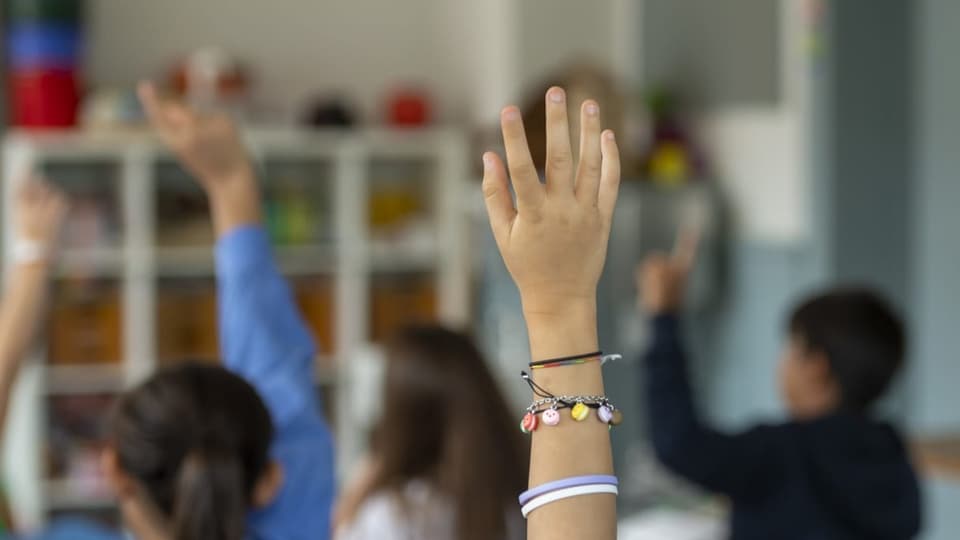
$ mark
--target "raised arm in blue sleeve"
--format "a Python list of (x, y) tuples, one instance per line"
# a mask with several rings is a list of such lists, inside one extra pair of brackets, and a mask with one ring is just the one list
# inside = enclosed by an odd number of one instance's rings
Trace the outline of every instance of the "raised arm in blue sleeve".
[(721, 433), (705, 425), (694, 405), (687, 369), (687, 359), (680, 340), (678, 319), (672, 315), (661, 315), (652, 320), (652, 342), (645, 356), (647, 409), (651, 440), (657, 457), (667, 468), (707, 489), (736, 498), (749, 498), (763, 494), (775, 480), (779, 454), (771, 427), (759, 427), (740, 434), (730, 435)]
[(296, 307), (289, 287), (277, 268), (265, 230), (254, 225), (235, 229), (220, 238), (216, 248), (221, 346), (226, 367), (253, 384), (270, 410), (277, 431), (271, 449), (273, 457), (284, 469), (282, 490), (271, 504), (252, 513), (249, 523), (251, 537), (267, 540), (325, 540), (329, 535), (331, 510), (335, 494), (333, 440), (322, 414), (313, 382), (314, 343)]
[(220, 335), (223, 358), (227, 368), (242, 376), (254, 385), (268, 406), (278, 430), (282, 429), (305, 410), (320, 412), (313, 386), (313, 362), (316, 349), (311, 336), (295, 305), (287, 283), (277, 268), (266, 232), (261, 227), (245, 226), (232, 231), (221, 238), (216, 247)]

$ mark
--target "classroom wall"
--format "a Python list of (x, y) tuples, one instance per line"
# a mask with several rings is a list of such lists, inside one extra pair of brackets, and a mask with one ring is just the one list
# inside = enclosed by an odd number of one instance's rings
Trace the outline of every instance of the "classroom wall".
[(403, 0), (351, 0), (260, 2), (252, 0), (165, 0), (161, 2), (117, 2), (110, 0), (90, 0), (88, 72), (90, 80), (102, 84), (127, 85), (145, 76), (161, 77), (176, 57), (208, 44), (222, 46), (256, 68), (257, 96), (281, 118), (293, 118), (316, 92), (338, 91), (353, 99), (368, 120), (380, 117), (382, 96), (395, 84), (414, 83), (426, 86), (435, 98), (439, 120), (495, 121), (501, 106), (520, 97), (526, 89), (569, 57), (604, 59), (613, 58), (612, 45), (627, 27), (615, 27), (615, 12), (631, 0), (610, 0), (597, 4), (566, 0), (561, 2), (538, 0)]
[(925, 0), (920, 3), (916, 34), (918, 39), (916, 150), (915, 184), (918, 192), (915, 201), (916, 226), (913, 237), (916, 290), (914, 307), (916, 315), (915, 385), (925, 390), (917, 393), (914, 421), (919, 430), (934, 432), (960, 429), (960, 405), (957, 401), (956, 382), (960, 380), (960, 280), (960, 245), (956, 239), (960, 227), (960, 150), (960, 66), (955, 55), (960, 48), (960, 3), (953, 0)]
[(457, 25), (441, 0), (408, 0), (390, 3), (380, 0), (285, 0), (281, 2), (260, 2), (252, 0), (165, 0), (161, 2), (117, 2), (110, 0), (91, 0), (90, 5), (89, 49), (86, 70), (92, 82), (125, 85), (145, 76), (161, 77), (174, 59), (196, 48), (211, 45), (222, 46), (253, 66), (261, 100), (278, 105), (278, 112), (286, 116), (300, 110), (313, 92), (339, 90), (359, 104), (371, 116), (377, 115), (382, 96), (392, 85), (404, 82), (427, 84), (436, 94), (441, 117), (457, 117), (466, 108), (466, 78), (447, 75), (459, 64), (461, 50), (450, 46), (447, 29)]
[[(913, 302), (915, 343), (912, 382), (915, 388), (911, 424), (922, 433), (956, 433), (960, 428), (960, 409), (958, 405), (956, 384), (960, 379), (960, 335), (957, 327), (960, 315), (960, 245), (957, 241), (960, 222), (957, 206), (960, 201), (960, 105), (956, 99), (960, 94), (960, 65), (956, 60), (956, 52), (960, 47), (960, 4), (952, 0), (924, 0), (918, 3), (915, 22), (917, 87), (915, 96), (917, 107), (915, 127), (915, 181), (913, 248), (915, 291)], [(935, 480), (925, 484), (928, 507), (926, 540), (952, 540), (960, 533), (960, 481)]]
[(736, 234), (747, 241), (778, 245), (795, 244), (809, 240), (811, 233), (809, 187), (809, 129), (812, 50), (809, 46), (810, 17), (802, 2), (787, 0), (734, 0), (710, 6), (696, 0), (644, 0), (641, 11), (642, 82), (645, 88), (664, 88), (678, 96), (694, 124), (699, 142), (706, 152), (714, 180), (723, 185)]

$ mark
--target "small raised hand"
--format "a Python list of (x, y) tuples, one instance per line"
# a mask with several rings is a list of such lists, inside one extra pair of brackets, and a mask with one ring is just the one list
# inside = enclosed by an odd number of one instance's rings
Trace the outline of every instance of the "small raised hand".
[(58, 189), (42, 179), (32, 177), (21, 185), (17, 194), (16, 206), (16, 214), (17, 240), (21, 242), (28, 242), (46, 254), (55, 247), (68, 209), (67, 197)]
[(695, 228), (687, 227), (680, 230), (672, 254), (655, 253), (648, 256), (638, 268), (636, 274), (637, 286), (640, 296), (638, 303), (642, 310), (649, 315), (656, 315), (677, 312), (682, 308), (688, 277), (696, 259), (701, 233)]

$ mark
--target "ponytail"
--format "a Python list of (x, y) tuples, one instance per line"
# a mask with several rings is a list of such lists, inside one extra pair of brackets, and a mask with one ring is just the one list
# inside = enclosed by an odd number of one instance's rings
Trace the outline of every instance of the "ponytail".
[(196, 364), (182, 364), (163, 369), (137, 388), (124, 394), (113, 413), (110, 425), (110, 441), (117, 455), (119, 468), (137, 481), (155, 510), (158, 521), (155, 525), (168, 533), (172, 540), (242, 540), (245, 535), (246, 516), (251, 507), (256, 484), (270, 468), (269, 448), (273, 433), (269, 412), (251, 385), (241, 378), (219, 367)]
[(194, 451), (187, 456), (182, 463), (177, 479), (175, 501), (171, 523), (172, 537), (176, 540), (240, 540), (244, 534), (247, 510), (246, 483), (243, 468), (236, 456), (229, 453), (217, 453)]

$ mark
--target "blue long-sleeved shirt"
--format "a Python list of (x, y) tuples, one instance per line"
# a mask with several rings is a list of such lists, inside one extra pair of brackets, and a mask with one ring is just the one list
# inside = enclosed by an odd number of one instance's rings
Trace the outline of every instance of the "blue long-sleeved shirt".
[(284, 468), (284, 484), (276, 500), (268, 507), (250, 514), (249, 533), (259, 540), (325, 539), (330, 535), (330, 517), (334, 494), (334, 452), (331, 434), (322, 416), (314, 381), (315, 345), (272, 255), (267, 235), (261, 227), (243, 227), (226, 234), (216, 245), (216, 256), (221, 346), (225, 366), (253, 384), (269, 409), (276, 431), (271, 454)]
[(725, 434), (708, 427), (694, 407), (677, 317), (666, 315), (652, 319), (652, 342), (645, 358), (647, 408), (651, 439), (658, 458), (672, 471), (709, 490), (729, 497), (732, 502), (731, 539), (736, 540), (904, 540), (915, 537), (920, 527), (921, 511), (917, 480), (900, 437), (892, 427), (862, 415), (835, 413), (811, 420), (792, 420), (779, 424), (758, 426), (738, 434)]
[[(269, 410), (275, 427), (275, 436), (271, 449), (273, 458), (282, 465), (285, 480), (277, 498), (267, 507), (250, 513), (247, 535), (254, 540), (323, 540), (329, 538), (331, 510), (334, 497), (334, 450), (331, 434), (321, 414), (321, 407), (313, 382), (314, 343), (294, 303), (292, 295), (274, 260), (267, 235), (261, 227), (247, 226), (232, 231), (220, 239), (215, 249), (220, 333), (223, 360), (226, 368), (246, 379), (256, 388)], [(124, 535), (80, 521), (71, 520), (56, 523), (35, 540), (121, 540)]]

